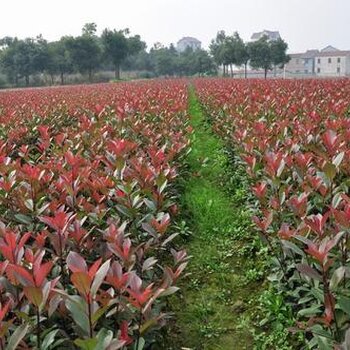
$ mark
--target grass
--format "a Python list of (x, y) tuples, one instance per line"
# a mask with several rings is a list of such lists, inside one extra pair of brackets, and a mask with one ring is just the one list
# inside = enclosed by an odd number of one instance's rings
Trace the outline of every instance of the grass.
[(253, 339), (250, 321), (255, 311), (262, 282), (258, 281), (261, 276), (253, 272), (257, 261), (252, 261), (251, 251), (244, 246), (250, 243), (253, 236), (249, 210), (246, 201), (248, 194), (244, 171), (233, 167), (223, 142), (212, 133), (210, 125), (206, 121), (193, 90), (190, 91), (189, 111), (194, 132), (192, 138), (192, 150), (187, 159), (191, 176), (187, 178), (183, 185), (182, 207), (192, 234), (187, 244), (187, 250), (192, 257), (188, 271), (190, 275), (182, 280), (181, 293), (173, 297), (171, 303), (176, 316), (176, 324), (170, 329), (172, 345), (168, 345), (167, 349), (215, 349), (234, 350), (253, 349)]

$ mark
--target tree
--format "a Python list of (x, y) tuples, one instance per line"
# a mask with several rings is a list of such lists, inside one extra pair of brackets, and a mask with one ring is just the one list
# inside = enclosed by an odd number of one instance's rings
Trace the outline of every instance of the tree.
[(97, 27), (96, 23), (90, 22), (92, 23), (87, 23), (83, 26), (82, 31), (82, 35), (88, 36), (91, 37), (95, 36), (97, 31)]
[(247, 78), (247, 67), (249, 60), (249, 54), (247, 46), (239, 35), (236, 31), (233, 36), (234, 50), (235, 60), (235, 64), (238, 66), (244, 65), (245, 78)]
[(30, 80), (30, 76), (38, 72), (42, 72), (45, 68), (45, 65), (47, 61), (47, 42), (40, 35), (35, 39), (31, 38), (27, 38), (23, 40), (5, 38), (5, 39), (2, 43), (3, 48), (1, 58), (1, 63), (4, 70), (8, 77), (18, 86), (18, 79), (25, 78), (25, 85), (29, 87)]
[(159, 76), (172, 76), (178, 73), (179, 69), (179, 65), (178, 54), (176, 50), (173, 45), (168, 46), (170, 48), (157, 45), (150, 50), (150, 54), (154, 62), (156, 74)]
[(278, 67), (283, 68), (285, 64), (289, 62), (290, 58), (286, 53), (287, 49), (288, 49), (288, 45), (285, 41), (280, 38), (279, 40), (273, 41), (270, 42), (271, 53), (272, 63), (274, 66), (274, 71), (276, 76), (276, 68)]
[(230, 63), (232, 53), (230, 49), (230, 42), (227, 38), (225, 31), (221, 30), (216, 34), (216, 38), (212, 40), (209, 46), (209, 48), (210, 52), (214, 58), (214, 60), (218, 66), (223, 66), (223, 75), (225, 76), (227, 72), (227, 67)]
[(1, 54), (0, 58), (1, 66), (9, 81), (10, 81), (17, 86), (19, 77), (19, 69), (16, 58), (16, 55), (18, 40), (17, 38), (6, 37), (0, 40)]
[(96, 29), (96, 25), (92, 23), (86, 24), (83, 28), (81, 36), (75, 38), (73, 37), (65, 37), (65, 45), (67, 49), (67, 53), (69, 58), (75, 67), (80, 73), (84, 74), (88, 74), (88, 78), (90, 82), (92, 82), (93, 74), (96, 69), (97, 69), (101, 62), (101, 50), (97, 36), (95, 35)]
[(52, 84), (54, 79), (54, 75), (59, 74), (61, 83), (63, 86), (65, 82), (64, 75), (73, 72), (73, 65), (70, 58), (68, 49), (67, 44), (67, 40), (70, 40), (66, 37), (62, 37), (59, 41), (49, 43), (48, 46), (49, 59), (47, 67), (47, 71), (50, 75)]
[(141, 41), (140, 35), (136, 35), (132, 37), (126, 37), (129, 33), (129, 29), (119, 30), (120, 31), (114, 30), (105, 29), (102, 34), (101, 38), (102, 42), (104, 55), (105, 59), (113, 64), (115, 72), (115, 78), (119, 80), (120, 78), (120, 71), (121, 65), (125, 60), (129, 56), (135, 55), (146, 47), (145, 43)]
[(210, 56), (207, 51), (200, 49), (202, 50), (198, 50), (194, 51), (194, 70), (196, 74), (197, 72), (200, 76), (205, 75), (210, 75), (216, 72), (216, 69), (215, 64), (213, 60)]
[(263, 37), (256, 41), (248, 43), (248, 50), (250, 58), (250, 63), (251, 67), (257, 69), (261, 68), (264, 69), (264, 76), (266, 80), (268, 71), (272, 69), (272, 63), (273, 65), (271, 47), (267, 37), (263, 35)]
[(128, 46), (128, 55), (131, 56), (137, 55), (140, 52), (146, 49), (146, 44), (143, 40), (142, 42), (140, 35), (136, 35), (127, 38)]
[(115, 74), (115, 78), (119, 80), (120, 78), (120, 66), (124, 59), (127, 57), (129, 48), (127, 39), (125, 35), (125, 30), (118, 30), (120, 31), (105, 29), (102, 34), (101, 38), (102, 42), (104, 55), (105, 59), (111, 61), (114, 66)]

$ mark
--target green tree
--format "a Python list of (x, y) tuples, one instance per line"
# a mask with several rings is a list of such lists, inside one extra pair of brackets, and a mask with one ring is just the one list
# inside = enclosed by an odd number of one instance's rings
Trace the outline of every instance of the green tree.
[(17, 86), (19, 78), (19, 68), (16, 57), (17, 51), (17, 45), (19, 40), (16, 38), (6, 37), (0, 40), (0, 46), (1, 50), (0, 55), (0, 63), (3, 71), (7, 77), (8, 80), (13, 84)]
[(70, 58), (69, 53), (67, 46), (67, 40), (70, 40), (66, 37), (62, 37), (59, 41), (49, 43), (48, 46), (49, 60), (47, 66), (47, 71), (50, 75), (52, 84), (54, 79), (54, 75), (58, 74), (60, 77), (60, 81), (63, 86), (65, 82), (65, 75), (73, 72), (73, 65)]
[(230, 63), (230, 57), (232, 54), (230, 46), (230, 41), (226, 35), (225, 31), (222, 30), (217, 33), (216, 38), (212, 40), (210, 46), (209, 45), (210, 52), (214, 59), (214, 60), (218, 66), (223, 66), (223, 75), (226, 76), (228, 70), (227, 68)]
[(264, 76), (266, 80), (268, 71), (272, 69), (272, 64), (273, 66), (271, 47), (267, 37), (263, 35), (263, 37), (256, 41), (248, 43), (248, 50), (250, 58), (250, 64), (252, 68), (256, 69), (260, 69), (260, 68), (264, 70)]
[(119, 80), (120, 78), (120, 69), (121, 63), (125, 60), (128, 55), (128, 51), (129, 49), (128, 45), (128, 41), (126, 37), (126, 30), (118, 30), (120, 31), (105, 29), (102, 34), (101, 38), (103, 47), (103, 51), (105, 59), (109, 61), (113, 64), (115, 72), (115, 78)]
[(287, 48), (288, 50), (288, 45), (285, 41), (280, 38), (281, 39), (279, 39), (275, 41), (271, 41), (270, 44), (272, 63), (274, 68), (275, 76), (277, 67), (283, 68), (285, 64), (289, 62), (290, 58), (291, 57), (286, 54)]
[(120, 71), (122, 63), (126, 60), (127, 57), (135, 55), (146, 47), (145, 43), (142, 41), (139, 35), (128, 37), (129, 33), (129, 29), (119, 30), (113, 30), (105, 29), (102, 34), (101, 38), (103, 49), (105, 59), (113, 64), (115, 72), (115, 78), (119, 80), (120, 78)]
[(154, 62), (156, 74), (159, 76), (172, 76), (178, 73), (179, 69), (179, 65), (178, 54), (173, 44), (168, 47), (164, 47), (160, 45), (156, 45), (150, 50), (150, 54)]
[(88, 36), (91, 37), (96, 36), (97, 28), (97, 27), (96, 23), (90, 22), (92, 23), (87, 23), (83, 26), (82, 31), (82, 35)]
[(235, 59), (235, 65), (240, 66), (244, 65), (244, 68), (245, 78), (247, 78), (247, 67), (249, 60), (249, 54), (247, 46), (244, 42), (240, 36), (238, 32), (235, 32), (233, 36), (234, 53)]
[(195, 73), (201, 76), (206, 75), (211, 75), (215, 73), (216, 73), (216, 67), (215, 63), (212, 58), (207, 51), (206, 51), (202, 49), (200, 50), (196, 50), (194, 53), (194, 67)]
[(24, 78), (26, 86), (29, 86), (30, 80), (30, 76), (39, 72), (43, 72), (48, 59), (47, 46), (47, 42), (40, 35), (36, 38), (27, 38), (23, 40), (19, 40), (15, 37), (12, 41), (8, 38), (3, 41), (3, 46), (1, 58), (1, 63), (4, 70), (8, 77), (17, 85), (20, 78)]
[[(87, 74), (90, 82), (92, 82), (93, 76), (94, 71), (98, 68), (101, 63), (101, 50), (97, 36), (95, 35), (96, 29), (91, 23), (84, 26), (82, 35), (75, 38), (73, 37), (65, 37), (65, 46), (67, 50), (67, 54), (73, 65), (81, 74)], [(90, 28), (91, 25), (94, 28)]]

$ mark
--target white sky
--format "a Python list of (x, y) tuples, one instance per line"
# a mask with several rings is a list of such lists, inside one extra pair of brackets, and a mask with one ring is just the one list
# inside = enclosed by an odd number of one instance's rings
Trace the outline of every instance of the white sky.
[(350, 49), (349, 21), (350, 7), (350, 0), (162, 0), (24, 0), (0, 0), (0, 37), (7, 36), (17, 36), (21, 38), (42, 34), (47, 40), (54, 40), (59, 38), (63, 35), (79, 35), (83, 24), (87, 22), (97, 22), (99, 34), (105, 27), (120, 29), (128, 27), (133, 34), (140, 34), (150, 48), (157, 40), (164, 44), (175, 43), (183, 36), (193, 36), (202, 41), (204, 48), (208, 45), (218, 30), (223, 29), (229, 34), (237, 30), (244, 40), (248, 40), (253, 32), (265, 29), (272, 30), (279, 30), (282, 36), (289, 44), (290, 52), (304, 51), (309, 48), (322, 48), (329, 44), (341, 49)]

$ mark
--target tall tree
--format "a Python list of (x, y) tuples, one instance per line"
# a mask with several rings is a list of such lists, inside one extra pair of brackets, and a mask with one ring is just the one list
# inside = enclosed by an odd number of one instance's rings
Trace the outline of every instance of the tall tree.
[(98, 68), (101, 62), (101, 50), (97, 36), (95, 35), (96, 31), (96, 25), (93, 23), (89, 23), (84, 26), (82, 31), (82, 35), (75, 38), (73, 37), (68, 37), (65, 39), (65, 43), (69, 57), (73, 64), (79, 72), (83, 74), (87, 74), (90, 82), (92, 82), (93, 75), (94, 71)]
[(54, 75), (58, 74), (60, 77), (60, 81), (63, 86), (65, 82), (65, 75), (69, 73), (73, 72), (73, 65), (69, 55), (69, 52), (67, 46), (67, 37), (63, 37), (58, 41), (49, 43), (48, 46), (49, 60), (47, 68), (47, 72), (50, 74), (52, 83), (54, 79)]
[(120, 30), (113, 30), (105, 29), (102, 34), (101, 38), (102, 42), (104, 55), (105, 59), (109, 61), (113, 64), (115, 72), (115, 79), (120, 79), (120, 71), (121, 65), (126, 58), (131, 54), (135, 54), (144, 48), (144, 43), (142, 43), (139, 36), (128, 38), (129, 31), (128, 29)]
[(249, 60), (249, 54), (247, 46), (242, 39), (238, 33), (239, 32), (235, 32), (233, 36), (234, 49), (235, 61), (235, 65), (240, 66), (244, 65), (244, 73), (246, 79), (247, 77), (247, 67)]
[(199, 74), (201, 76), (206, 75), (210, 75), (214, 73), (216, 73), (216, 69), (215, 64), (213, 60), (210, 56), (207, 51), (200, 49), (201, 50), (197, 50), (193, 53), (194, 57), (194, 72), (195, 74)]
[(252, 68), (258, 69), (262, 68), (264, 71), (264, 76), (266, 80), (268, 71), (272, 69), (272, 64), (273, 66), (271, 47), (267, 37), (263, 35), (263, 37), (256, 41), (248, 43), (248, 48), (250, 59), (250, 64)]
[(270, 44), (271, 53), (272, 63), (274, 66), (274, 73), (276, 76), (276, 71), (277, 67), (283, 68), (285, 64), (289, 62), (290, 58), (286, 53), (287, 49), (288, 49), (288, 45), (285, 41), (280, 38), (281, 39), (279, 39), (275, 41), (271, 41)]
[(17, 45), (19, 40), (16, 38), (6, 37), (0, 40), (0, 46), (1, 50), (0, 55), (0, 62), (1, 66), (9, 81), (16, 86), (18, 85), (19, 75), (19, 68), (16, 57), (17, 51)]
[(175, 49), (173, 45), (170, 45), (170, 48), (157, 45), (150, 50), (150, 54), (154, 62), (157, 75), (162, 76), (172, 76), (178, 73), (179, 67), (178, 54)]
[(227, 55), (227, 46), (226, 35), (225, 31), (222, 30), (217, 33), (216, 38), (211, 41), (209, 48), (214, 60), (218, 66), (223, 66), (223, 73), (224, 77), (226, 75)]

